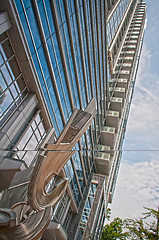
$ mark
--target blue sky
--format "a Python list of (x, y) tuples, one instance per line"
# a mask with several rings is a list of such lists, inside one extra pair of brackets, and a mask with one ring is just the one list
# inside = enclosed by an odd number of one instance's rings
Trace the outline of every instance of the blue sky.
[[(159, 150), (159, 45), (159, 0), (147, 0), (147, 22), (143, 46), (134, 94), (129, 117), (123, 149), (128, 150)], [(112, 213), (111, 220), (118, 216), (122, 218), (130, 217), (131, 218), (137, 218), (141, 217), (143, 211), (143, 206), (157, 209), (159, 202), (159, 151), (133, 151), (131, 152), (124, 152), (121, 163), (116, 188), (114, 195), (113, 202), (110, 206), (112, 209)]]

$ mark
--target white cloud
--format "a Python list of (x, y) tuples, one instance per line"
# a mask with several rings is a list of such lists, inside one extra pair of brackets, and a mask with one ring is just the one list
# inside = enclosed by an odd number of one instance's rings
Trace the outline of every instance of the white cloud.
[(155, 130), (155, 132), (159, 124), (158, 120), (159, 118), (159, 106), (158, 104), (159, 100), (159, 96), (155, 95), (153, 95), (154, 93), (150, 91), (149, 92), (144, 89), (143, 88), (143, 92), (139, 92), (138, 95), (133, 103), (132, 102), (131, 109), (131, 118), (130, 118), (128, 123), (129, 131), (144, 131), (146, 136), (146, 133), (150, 130)]
[(150, 67), (151, 60), (152, 54), (152, 53), (149, 49), (146, 44), (143, 44), (140, 60), (139, 67), (138, 71), (137, 76), (136, 86), (140, 86), (141, 84), (143, 85), (142, 83), (143, 81), (148, 68)]
[(114, 195), (115, 199), (112, 205), (112, 212), (111, 221), (115, 217), (120, 216), (118, 217), (125, 218), (127, 217), (132, 218), (138, 218), (142, 217), (142, 213), (144, 212), (143, 206), (157, 209), (158, 205), (159, 195), (159, 160), (152, 160), (151, 162), (149, 161), (131, 164), (127, 163), (122, 163), (116, 188), (116, 191)]
[(154, 72), (151, 72), (152, 58), (152, 54), (145, 44), (143, 47), (141, 59), (139, 67), (139, 71), (138, 73), (136, 82), (134, 95), (133, 100), (131, 105), (131, 109), (130, 113), (131, 117), (129, 118), (127, 130), (131, 132), (136, 132), (141, 134), (144, 133), (146, 137), (152, 135), (152, 131), (155, 135), (156, 131), (157, 130), (155, 129), (159, 127), (159, 121), (158, 123), (159, 115), (159, 103), (158, 105), (159, 99), (159, 74)]

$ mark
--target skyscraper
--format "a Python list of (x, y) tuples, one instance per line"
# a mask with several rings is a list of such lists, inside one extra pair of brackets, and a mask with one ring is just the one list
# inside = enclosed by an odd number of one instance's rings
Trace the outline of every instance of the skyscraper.
[(1, 138), (0, 149), (1, 153), (0, 162), (0, 239), (41, 239), (45, 240), (56, 239), (60, 240), (99, 239), (105, 219), (107, 205), (112, 199), (120, 163), (122, 146), (139, 62), (144, 34), (145, 16), (145, 2), (136, 0), (0, 0), (0, 93), (1, 127), (0, 134)]

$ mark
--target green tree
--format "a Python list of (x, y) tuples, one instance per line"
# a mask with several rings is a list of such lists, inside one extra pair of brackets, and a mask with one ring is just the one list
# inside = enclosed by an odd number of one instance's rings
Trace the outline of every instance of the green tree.
[[(149, 208), (145, 208), (147, 212), (142, 214), (146, 215), (138, 220), (131, 219), (127, 219), (129, 218), (123, 220), (119, 218), (115, 218), (111, 223), (106, 225), (103, 229), (101, 240), (107, 240), (122, 239), (127, 240), (125, 239), (145, 240), (147, 239), (152, 240), (158, 240), (159, 238), (159, 210), (157, 211), (153, 209)], [(148, 217), (152, 217), (156, 219), (154, 221), (149, 223), (145, 221)], [(110, 218), (110, 209), (109, 211), (108, 218)]]
[(101, 240), (116, 240), (118, 239), (123, 240), (128, 239), (128, 233), (126, 232), (124, 232), (124, 224), (125, 224), (123, 220), (119, 218), (115, 218), (110, 224), (105, 225), (105, 227), (103, 229)]

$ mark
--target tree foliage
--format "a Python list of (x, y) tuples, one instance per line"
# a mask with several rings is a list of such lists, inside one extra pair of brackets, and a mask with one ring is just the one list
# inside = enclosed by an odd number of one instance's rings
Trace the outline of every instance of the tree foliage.
[[(128, 239), (143, 240), (148, 240), (146, 239), (153, 240), (158, 240), (159, 238), (159, 210), (157, 211), (153, 209), (149, 208), (145, 208), (147, 212), (142, 214), (145, 216), (137, 220), (135, 219), (129, 219), (127, 218), (123, 220), (119, 218), (115, 218), (110, 224), (105, 225), (105, 226), (102, 233), (101, 240), (124, 240)], [(148, 217), (152, 217), (155, 219), (154, 221), (149, 223), (145, 221)], [(110, 208), (107, 215), (107, 219), (111, 218), (110, 217)]]
[(123, 240), (127, 239), (128, 235), (128, 233), (127, 232), (123, 232), (124, 229), (123, 228), (124, 224), (123, 220), (119, 218), (115, 218), (111, 223), (106, 225), (103, 230), (101, 240), (114, 240), (119, 239)]

